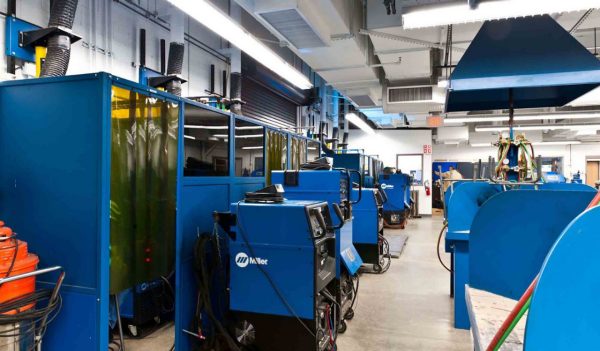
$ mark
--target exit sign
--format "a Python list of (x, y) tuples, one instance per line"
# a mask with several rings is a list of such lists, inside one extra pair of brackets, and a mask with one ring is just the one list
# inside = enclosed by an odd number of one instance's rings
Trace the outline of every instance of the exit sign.
[(432, 146), (430, 145), (423, 145), (423, 154), (432, 154)]

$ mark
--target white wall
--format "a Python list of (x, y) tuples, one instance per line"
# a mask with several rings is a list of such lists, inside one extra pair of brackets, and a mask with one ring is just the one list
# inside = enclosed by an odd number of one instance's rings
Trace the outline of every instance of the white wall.
[[(432, 155), (423, 153), (423, 146), (432, 144), (432, 134), (431, 130), (377, 130), (375, 135), (369, 135), (359, 130), (350, 130), (349, 135), (349, 149), (363, 149), (366, 155), (379, 155), (379, 158), (384, 162), (384, 166), (396, 167), (396, 156), (399, 154), (423, 154), (423, 177), (424, 183), (428, 181), (431, 186), (432, 180)], [(431, 196), (426, 196), (424, 186), (418, 186), (419, 194), (419, 212), (423, 215), (432, 215), (432, 205)]]
[[(142, 0), (133, 2), (141, 8), (160, 15), (154, 21), (133, 11), (123, 4), (110, 0), (79, 0), (73, 31), (84, 38), (80, 41), (74, 44), (68, 74), (73, 74), (106, 71), (127, 79), (137, 81), (139, 64), (139, 29), (146, 28), (146, 66), (156, 70), (160, 70), (160, 50), (159, 39), (166, 39), (167, 45), (171, 39), (168, 21), (171, 9), (165, 0)], [(224, 46), (220, 38), (196, 22), (186, 18), (183, 24), (186, 33), (194, 39), (186, 41), (186, 52), (183, 76), (189, 82), (184, 85), (183, 96), (206, 95), (205, 89), (209, 89), (210, 64), (214, 64), (216, 69), (215, 87), (217, 92), (221, 92), (221, 70), (229, 70), (229, 65), (219, 51)], [(45, 28), (49, 17), (49, 0), (17, 0), (17, 17)], [(6, 57), (0, 54), (0, 69), (6, 73)], [(227, 8), (228, 0), (213, 0), (223, 8)], [(0, 11), (6, 12), (7, 0), (0, 0)], [(5, 47), (4, 30), (0, 30), (0, 46)], [(0, 15), (0, 26), (4, 28), (5, 17)], [(136, 5), (126, 3), (131, 7)]]
[[(600, 144), (587, 144), (560, 146), (554, 145), (541, 145), (534, 147), (536, 155), (547, 157), (563, 157), (563, 172), (566, 178), (571, 178), (572, 174), (580, 171), (585, 177), (586, 167), (586, 160), (590, 158), (600, 158)], [(489, 147), (477, 147), (449, 145), (433, 145), (433, 161), (446, 161), (475, 162), (482, 158), (482, 161), (487, 162), (489, 156), (497, 157), (497, 152), (495, 148)]]

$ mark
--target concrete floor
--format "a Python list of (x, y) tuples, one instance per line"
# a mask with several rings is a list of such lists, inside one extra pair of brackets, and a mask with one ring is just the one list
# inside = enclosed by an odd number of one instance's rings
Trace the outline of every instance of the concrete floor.
[(469, 331), (454, 329), (452, 325), (453, 304), (449, 294), (449, 274), (438, 262), (435, 247), (438, 233), (442, 226), (441, 217), (426, 218), (410, 220), (405, 230), (386, 230), (386, 236), (403, 233), (409, 236), (405, 249), (399, 259), (393, 261), (389, 271), (382, 275), (363, 275), (360, 282), (359, 297), (355, 318), (349, 324), (347, 332), (338, 338), (338, 350), (343, 351), (398, 350), (473, 350)]
[[(440, 217), (411, 220), (405, 230), (387, 230), (386, 235), (390, 236), (401, 233), (409, 236), (404, 252), (399, 259), (393, 260), (391, 268), (386, 274), (380, 275), (364, 274), (361, 279), (358, 303), (354, 320), (349, 322), (348, 331), (338, 338), (338, 351), (412, 350), (428, 350), (465, 351), (473, 349), (469, 332), (452, 328), (453, 303), (449, 295), (449, 273), (438, 263), (435, 248), (438, 233), (442, 226), (442, 221)], [(127, 351), (147, 350), (168, 351), (173, 343), (173, 334), (172, 327), (166, 327), (142, 340), (126, 340)]]

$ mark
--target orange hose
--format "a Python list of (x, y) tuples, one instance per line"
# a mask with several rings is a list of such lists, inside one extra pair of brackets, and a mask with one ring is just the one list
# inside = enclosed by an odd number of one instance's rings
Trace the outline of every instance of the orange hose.
[[(486, 351), (493, 351), (504, 334), (532, 294), (536, 285), (538, 281), (539, 275), (534, 278), (534, 279), (523, 295), (519, 300), (499, 329), (494, 336), (488, 347), (487, 346)], [(596, 206), (600, 203), (600, 192), (599, 190), (595, 196), (589, 204), (586, 209), (587, 210)]]

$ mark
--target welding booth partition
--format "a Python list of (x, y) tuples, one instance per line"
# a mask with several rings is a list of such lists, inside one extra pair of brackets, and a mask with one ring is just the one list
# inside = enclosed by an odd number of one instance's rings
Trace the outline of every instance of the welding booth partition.
[[(44, 342), (45, 350), (106, 350), (108, 346), (110, 296), (135, 285), (174, 272), (176, 288), (175, 330), (177, 351), (191, 350), (191, 339), (183, 330), (190, 327), (196, 304), (196, 285), (192, 264), (194, 243), (199, 233), (213, 231), (212, 211), (227, 211), (231, 203), (243, 199), (245, 192), (260, 189), (265, 185), (265, 170), (291, 167), (290, 159), (305, 163), (308, 154), (319, 155), (320, 142), (276, 130), (244, 118), (104, 73), (4, 82), (0, 84), (0, 158), (6, 162), (0, 173), (0, 216), (19, 230), (19, 234), (40, 257), (40, 267), (62, 265), (67, 273), (62, 290), (63, 309), (49, 327)], [(54, 281), (39, 279), (39, 286), (52, 286)], [(267, 143), (278, 139), (275, 151)]]
[(470, 325), (465, 298), (465, 288), (466, 284), (517, 300), (540, 270), (544, 259), (560, 234), (571, 221), (583, 211), (595, 194), (595, 189), (585, 185), (564, 183), (514, 186), (504, 186), (487, 182), (458, 182), (449, 192), (447, 207), (448, 230), (446, 234), (445, 251), (451, 253), (451, 287), (454, 298), (454, 324), (456, 328), (468, 329)]

